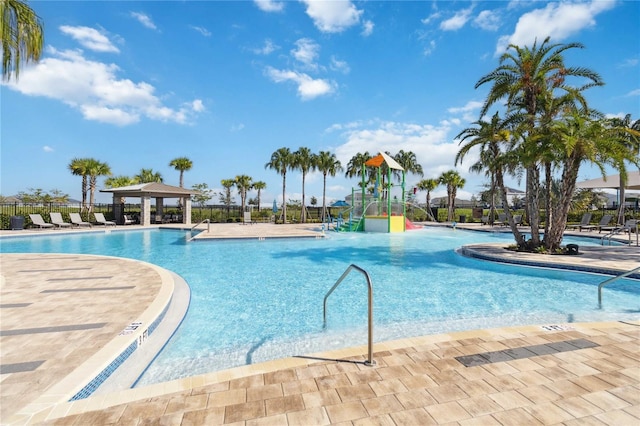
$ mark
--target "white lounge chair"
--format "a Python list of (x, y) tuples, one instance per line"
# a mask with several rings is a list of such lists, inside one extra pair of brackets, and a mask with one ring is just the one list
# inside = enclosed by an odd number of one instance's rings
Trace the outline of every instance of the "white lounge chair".
[(629, 219), (625, 221), (624, 225), (606, 226), (600, 227), (601, 231), (607, 231), (611, 233), (623, 233), (630, 232), (635, 229), (638, 221), (635, 219)]
[(89, 222), (83, 221), (79, 213), (71, 213), (69, 214), (72, 225), (74, 225), (78, 227), (85, 226), (92, 227), (92, 224)]
[(99, 225), (108, 226), (116, 226), (116, 222), (106, 220), (103, 213), (94, 213), (95, 223)]
[(123, 224), (126, 225), (131, 225), (136, 224), (136, 221), (133, 219), (132, 219), (130, 215), (125, 215), (127, 214), (123, 215)]
[(29, 214), (29, 216), (34, 226), (36, 226), (40, 229), (47, 228), (52, 228), (55, 226), (54, 225), (50, 223), (46, 223), (40, 214)]
[(579, 228), (580, 230), (585, 229), (589, 231), (593, 230), (598, 228), (599, 232), (606, 228), (608, 226), (612, 219), (612, 215), (604, 214), (599, 223), (595, 225), (580, 225)]
[(71, 224), (67, 222), (64, 222), (61, 213), (57, 212), (51, 212), (50, 214), (51, 222), (55, 227), (62, 228), (71, 227)]

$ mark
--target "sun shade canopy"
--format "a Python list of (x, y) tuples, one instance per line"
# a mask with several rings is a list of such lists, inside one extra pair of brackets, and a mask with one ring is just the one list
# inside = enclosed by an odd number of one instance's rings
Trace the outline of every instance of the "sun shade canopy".
[[(620, 188), (620, 174), (612, 175), (604, 177), (582, 181), (576, 184), (577, 188), (588, 189), (601, 189), (608, 188), (615, 189)], [(640, 171), (632, 171), (627, 173), (627, 184), (625, 185), (625, 189), (640, 190)]]
[(404, 171), (403, 167), (398, 164), (395, 160), (386, 154), (381, 151), (378, 156), (372, 158), (365, 163), (366, 166), (379, 167), (384, 163), (387, 163), (388, 167), (392, 169)]

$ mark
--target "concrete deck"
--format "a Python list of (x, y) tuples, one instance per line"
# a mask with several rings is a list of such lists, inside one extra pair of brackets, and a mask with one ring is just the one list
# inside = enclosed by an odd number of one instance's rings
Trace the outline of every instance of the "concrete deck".
[[(73, 402), (67, 402), (142, 333), (143, 326), (130, 333), (123, 332), (133, 323), (151, 324), (166, 309), (176, 285), (170, 272), (146, 263), (109, 257), (73, 255), (1, 254), (0, 263), (2, 269), (0, 295), (0, 423), (5, 424), (248, 424), (462, 424), (636, 424), (640, 422), (640, 323), (545, 324), (417, 337), (374, 344), (375, 367), (364, 366), (365, 346), (247, 366), (145, 387), (101, 393)], [(579, 256), (542, 256), (511, 252), (496, 244), (465, 247), (466, 253), (495, 261), (548, 262), (563, 266), (606, 269), (621, 272), (640, 266), (639, 247), (583, 247)], [(321, 237), (317, 225), (225, 224), (210, 228), (208, 237), (228, 238), (235, 233), (246, 238)], [(29, 231), (37, 233), (62, 231)]]

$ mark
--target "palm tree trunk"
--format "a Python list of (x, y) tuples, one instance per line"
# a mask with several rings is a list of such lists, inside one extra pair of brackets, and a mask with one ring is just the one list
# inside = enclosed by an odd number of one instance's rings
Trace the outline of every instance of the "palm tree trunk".
[(552, 180), (551, 167), (552, 167), (550, 162), (545, 162), (545, 178), (546, 186), (545, 207), (546, 216), (545, 225), (545, 236), (549, 235), (550, 224), (554, 219), (553, 215), (552, 202)]
[(577, 155), (570, 157), (565, 161), (561, 184), (560, 196), (556, 203), (551, 207), (553, 211), (552, 216), (552, 220), (549, 226), (548, 233), (545, 234), (545, 248), (551, 251), (559, 249), (562, 242), (564, 231), (566, 227), (567, 216), (571, 206), (572, 195), (575, 190), (577, 180), (580, 161)]
[(617, 214), (616, 213), (617, 219), (617, 224), (623, 225), (625, 221), (625, 187), (627, 182), (627, 178), (623, 179), (622, 174), (620, 177), (619, 204)]
[(286, 202), (285, 198), (286, 190), (286, 173), (284, 173), (283, 176), (283, 187), (282, 185), (283, 191), (282, 195), (283, 205), (283, 210), (282, 208), (283, 214), (282, 218), (283, 220), (283, 224), (286, 223)]
[(496, 184), (499, 190), (501, 196), (503, 200), (504, 210), (513, 235), (516, 242), (521, 250), (525, 247), (525, 242), (524, 237), (520, 232), (518, 228), (513, 219), (507, 197), (507, 192), (506, 188), (504, 184), (504, 180), (502, 172), (499, 169), (496, 173)]
[[(326, 213), (326, 174), (325, 172), (323, 175), (323, 197), (322, 216), (322, 223), (326, 222), (325, 221)], [(352, 199), (352, 203), (353, 205), (353, 201)]]
[(301, 214), (300, 219), (301, 217), (301, 223), (306, 223), (306, 219), (305, 200), (305, 177), (306, 179), (305, 173), (302, 173), (302, 199)]
[(528, 217), (531, 228), (531, 240), (533, 247), (539, 247), (541, 243), (539, 225), (540, 225), (539, 202), (539, 167), (535, 164), (527, 167), (526, 177), (527, 183), (526, 182), (527, 190), (527, 201)]

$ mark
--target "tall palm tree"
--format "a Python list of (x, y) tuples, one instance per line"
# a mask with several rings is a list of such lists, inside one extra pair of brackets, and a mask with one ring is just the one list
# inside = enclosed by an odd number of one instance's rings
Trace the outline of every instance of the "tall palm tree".
[(457, 193), (457, 189), (463, 187), (466, 182), (464, 178), (461, 177), (457, 171), (453, 170), (448, 171), (443, 173), (439, 178), (439, 182), (444, 185), (446, 185), (447, 190), (448, 204), (448, 221), (452, 221), (454, 216), (455, 204), (455, 200)]
[[(546, 139), (544, 129), (539, 128), (540, 123), (544, 124), (543, 111), (544, 101), (554, 96), (563, 96), (569, 93), (573, 99), (584, 102), (579, 93), (591, 87), (603, 84), (599, 75), (588, 69), (581, 67), (565, 67), (563, 54), (567, 49), (584, 48), (580, 43), (550, 44), (548, 36), (539, 47), (536, 40), (531, 48), (511, 45), (501, 57), (497, 68), (479, 79), (475, 86), (477, 88), (487, 83), (493, 83), (480, 113), (480, 117), (484, 116), (492, 105), (501, 100), (506, 98), (508, 121), (518, 122), (519, 132), (521, 162), (526, 171), (526, 206), (531, 229), (531, 244), (536, 247), (541, 245), (540, 234), (539, 193), (540, 181), (540, 163), (545, 156)], [(567, 77), (578, 77), (580, 81), (587, 82), (579, 87), (570, 86), (566, 83)]]
[(317, 168), (323, 175), (323, 191), (322, 216), (322, 224), (325, 221), (327, 208), (326, 207), (326, 188), (327, 174), (335, 178), (335, 175), (343, 170), (341, 163), (337, 158), (336, 155), (328, 151), (320, 151), (317, 157)]
[(93, 159), (85, 158), (75, 158), (71, 160), (68, 166), (73, 175), (80, 176), (82, 177), (82, 199), (81, 210), (85, 210), (87, 207), (87, 196), (89, 187), (88, 182), (89, 174), (88, 170), (89, 162)]
[(179, 157), (172, 160), (169, 164), (170, 167), (173, 167), (180, 172), (179, 177), (179, 187), (182, 188), (184, 187), (184, 171), (188, 171), (192, 168), (193, 164), (189, 158), (185, 157)]
[[(417, 161), (416, 154), (410, 151), (406, 152), (401, 150), (393, 157), (396, 162), (403, 167), (405, 173), (410, 173), (415, 174), (421, 177), (424, 176), (423, 169), (421, 165)], [(401, 178), (401, 171), (394, 170), (394, 175), (399, 182)]]
[(456, 165), (463, 160), (472, 148), (479, 147), (480, 151), (479, 160), (470, 167), (470, 171), (478, 173), (484, 170), (486, 174), (490, 179), (490, 207), (489, 220), (492, 225), (495, 214), (495, 200), (496, 190), (499, 190), (503, 201), (503, 205), (516, 240), (521, 241), (521, 236), (516, 224), (512, 221), (507, 196), (507, 192), (504, 183), (504, 173), (512, 171), (515, 161), (511, 154), (511, 135), (504, 122), (496, 111), (490, 122), (479, 120), (473, 124), (477, 126), (464, 129), (457, 135), (455, 139), (462, 138), (459, 142), (462, 146), (456, 156), (455, 161)]
[(93, 209), (96, 189), (97, 185), (97, 181), (98, 177), (103, 176), (107, 176), (111, 175), (111, 171), (110, 167), (107, 163), (92, 159), (91, 158), (87, 166), (87, 170), (89, 177), (89, 190), (90, 194), (89, 205), (89, 211), (90, 213)]
[(13, 74), (18, 80), (21, 63), (28, 63), (32, 61), (39, 61), (44, 45), (44, 33), (43, 22), (31, 8), (22, 0), (1, 0), (0, 5), (0, 27), (2, 51), (2, 70), (3, 80), (9, 81)]
[(289, 148), (283, 147), (272, 153), (271, 157), (269, 162), (265, 164), (265, 168), (274, 170), (281, 175), (283, 180), (282, 189), (283, 223), (286, 223), (286, 176), (287, 170), (293, 166), (293, 155)]
[(310, 149), (306, 147), (300, 147), (297, 151), (293, 153), (293, 168), (301, 171), (302, 175), (302, 198), (301, 219), (301, 223), (306, 223), (306, 214), (305, 191), (306, 174), (313, 171), (316, 169), (316, 155), (312, 153)]
[(159, 172), (154, 172), (153, 169), (148, 169), (142, 168), (138, 174), (133, 177), (137, 183), (152, 183), (154, 182), (159, 183), (163, 183), (163, 178)]
[(235, 179), (224, 179), (220, 181), (224, 189), (224, 191), (220, 193), (220, 201), (226, 206), (227, 218), (228, 220), (230, 216), (230, 206), (234, 202), (233, 198), (231, 194), (231, 189), (235, 184)]
[(247, 175), (239, 175), (235, 177), (234, 182), (235, 185), (241, 198), (241, 203), (242, 213), (244, 213), (246, 204), (247, 192), (252, 189), (252, 178)]
[[(426, 207), (428, 215), (432, 215), (430, 208), (431, 200), (431, 192), (440, 185), (439, 179), (430, 178), (424, 179), (419, 181), (416, 186), (419, 190), (427, 192), (426, 197)], [(437, 218), (432, 216), (433, 220), (437, 222)]]
[(346, 167), (345, 177), (350, 177), (348, 178), (357, 177), (361, 177), (362, 173), (362, 167), (368, 160), (372, 158), (371, 154), (367, 151), (364, 153), (358, 153), (353, 156), (349, 161)]
[[(640, 154), (640, 137), (637, 136), (640, 131), (640, 118), (632, 122), (630, 113), (623, 118), (611, 118), (607, 127), (619, 129), (621, 135), (620, 142), (624, 144), (630, 150), (635, 153), (636, 159)], [(625, 190), (628, 180), (627, 170), (625, 162), (622, 161), (615, 165), (620, 174), (620, 182), (619, 195), (620, 201), (616, 215), (618, 224), (623, 224), (625, 220), (624, 216), (625, 196)]]
[(260, 210), (261, 200), (261, 191), (266, 188), (266, 183), (262, 181), (258, 181), (253, 183), (253, 187), (257, 192), (257, 197), (258, 211)]

